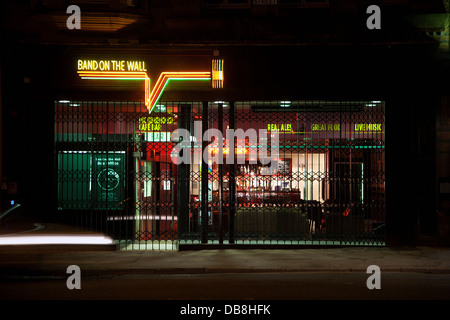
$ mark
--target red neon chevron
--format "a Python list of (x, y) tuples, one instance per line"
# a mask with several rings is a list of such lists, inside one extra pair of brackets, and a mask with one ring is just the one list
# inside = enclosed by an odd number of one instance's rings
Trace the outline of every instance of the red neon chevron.
[(150, 79), (146, 72), (126, 72), (104, 71), (78, 71), (79, 76), (83, 79), (103, 79), (120, 80), (141, 79), (145, 81), (145, 93), (144, 102), (150, 114), (156, 104), (169, 80), (178, 80), (182, 79), (189, 80), (206, 80), (211, 79), (211, 72), (162, 72), (152, 90), (150, 92)]

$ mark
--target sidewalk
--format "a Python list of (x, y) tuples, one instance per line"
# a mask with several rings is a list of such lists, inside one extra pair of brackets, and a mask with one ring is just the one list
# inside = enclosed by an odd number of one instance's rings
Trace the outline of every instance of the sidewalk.
[(79, 266), (85, 276), (136, 274), (187, 274), (232, 273), (305, 272), (366, 272), (368, 265), (378, 265), (385, 272), (409, 272), (450, 273), (450, 248), (423, 247), (413, 248), (357, 247), (347, 248), (313, 249), (254, 249), (240, 250), (236, 249), (189, 251), (70, 251), (59, 252), (42, 250), (15, 252), (0, 252), (0, 277), (35, 276), (65, 276), (67, 267), (74, 264)]
[[(78, 265), (85, 275), (155, 274), (196, 274), (219, 273), (316, 272), (366, 272), (368, 266), (377, 265), (385, 272), (415, 272), (450, 273), (450, 248), (426, 247), (338, 247), (290, 249), (217, 249), (178, 251), (153, 251), (115, 250), (116, 245), (68, 245), (0, 246), (0, 278), (13, 276), (66, 276), (66, 270), (69, 265)], [(76, 231), (56, 225), (46, 224), (45, 228), (39, 228), (39, 224), (33, 224), (27, 235), (51, 234), (88, 235), (104, 236), (100, 234)], [(0, 237), (14, 234), (9, 232), (0, 232)]]

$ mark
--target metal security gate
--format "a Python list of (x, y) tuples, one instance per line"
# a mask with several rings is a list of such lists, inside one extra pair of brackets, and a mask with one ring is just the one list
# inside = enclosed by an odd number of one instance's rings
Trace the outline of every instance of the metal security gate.
[(125, 249), (177, 249), (179, 245), (216, 243), (221, 244), (384, 245), (385, 220), (384, 103), (380, 101), (325, 101), (161, 102), (150, 115), (142, 102), (117, 102), (59, 101), (55, 103), (55, 158), (57, 165), (57, 217), (76, 226), (109, 234)]
[(262, 175), (263, 166), (243, 164), (237, 167), (237, 193), (236, 230), (242, 241), (252, 243), (315, 244), (382, 244), (384, 240), (384, 104), (379, 101), (362, 102), (330, 101), (257, 101), (236, 104), (237, 120), (237, 127), (267, 129), (269, 133), (279, 133), (278, 171), (273, 175)]

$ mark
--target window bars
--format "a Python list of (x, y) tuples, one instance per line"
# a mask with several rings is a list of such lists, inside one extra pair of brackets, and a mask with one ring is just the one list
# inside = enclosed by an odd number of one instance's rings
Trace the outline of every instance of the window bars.
[(385, 237), (385, 149), (385, 107), (383, 101), (270, 101), (160, 102), (150, 115), (142, 102), (55, 101), (55, 143), (57, 198), (57, 218), (81, 228), (103, 232), (114, 238), (122, 249), (174, 250), (180, 246), (204, 243), (263, 245), (384, 245)]

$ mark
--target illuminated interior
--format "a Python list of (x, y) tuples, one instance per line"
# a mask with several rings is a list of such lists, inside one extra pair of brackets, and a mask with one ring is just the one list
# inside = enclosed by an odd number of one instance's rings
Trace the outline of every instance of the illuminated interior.
[[(247, 137), (235, 139), (234, 153), (244, 159), (229, 166), (225, 158), (231, 153), (227, 135), (223, 136), (223, 164), (214, 163), (220, 157), (219, 146), (220, 140), (207, 140), (207, 153), (206, 172), (202, 162), (204, 136), (195, 134), (194, 123), (203, 123), (203, 102), (163, 101), (154, 96), (156, 103), (150, 115), (144, 102), (111, 102), (61, 101), (56, 104), (55, 143), (59, 167), (58, 182), (58, 206), (63, 214), (86, 214), (88, 218), (104, 217), (109, 229), (119, 233), (114, 239), (130, 239), (125, 243), (164, 243), (198, 243), (202, 225), (203, 189), (203, 175), (207, 175), (208, 230), (213, 242), (217, 241), (219, 214), (222, 209), (224, 234), (228, 236), (230, 205), (235, 207), (235, 225), (236, 243), (323, 243), (340, 244), (355, 241), (359, 243), (383, 244), (385, 213), (384, 190), (384, 136), (385, 132), (384, 101), (237, 101), (234, 105), (235, 113), (232, 119), (231, 104), (225, 101), (208, 103), (208, 128), (224, 131), (234, 125), (235, 129), (275, 132), (279, 133), (278, 158), (278, 170), (276, 174), (268, 174), (267, 165), (250, 161), (253, 146)], [(191, 162), (183, 166), (175, 164), (170, 156), (176, 142), (171, 140), (172, 133), (178, 128), (190, 128), (191, 147), (182, 152), (189, 152)], [(163, 74), (153, 90), (163, 90), (171, 78), (171, 74)], [(93, 114), (94, 118), (84, 118), (82, 114)], [(180, 239), (180, 225), (184, 225), (184, 232)], [(230, 203), (230, 196), (234, 190), (235, 199)], [(177, 72), (178, 80), (184, 76)]]

